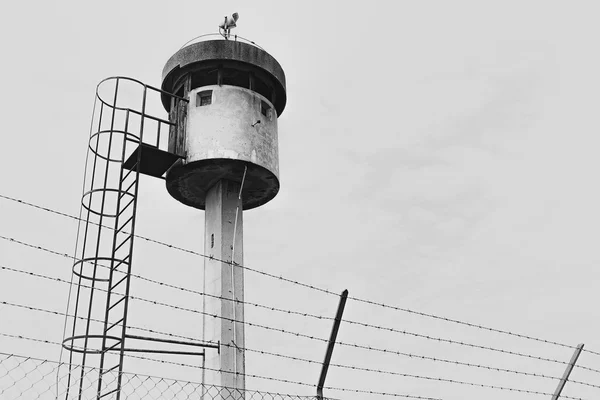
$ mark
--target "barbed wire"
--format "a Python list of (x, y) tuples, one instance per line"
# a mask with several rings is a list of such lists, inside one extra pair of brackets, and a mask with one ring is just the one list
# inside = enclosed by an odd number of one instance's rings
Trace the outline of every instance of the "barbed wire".
[[(334, 292), (329, 290), (289, 279), (282, 276), (278, 276), (267, 272), (255, 269), (230, 261), (221, 259), (177, 246), (171, 244), (147, 237), (135, 233), (133, 236), (140, 239), (169, 248), (197, 256), (217, 261), (253, 272), (265, 276), (308, 288), (328, 294), (336, 296), (339, 295)], [(65, 213), (41, 206), (5, 195), (0, 194), (0, 198), (2, 198), (35, 208), (58, 215), (69, 218), (73, 220), (86, 222), (104, 229), (115, 230), (115, 228), (90, 221)], [(122, 232), (127, 234), (129, 232)]]
[[(528, 376), (538, 376), (529, 372), (507, 369), (480, 364), (476, 364), (442, 358), (425, 356), (393, 350), (338, 341), (337, 345), (377, 352), (431, 361), (482, 369), (499, 372)], [(134, 296), (130, 296), (130, 300), (136, 300), (165, 307), (199, 314), (221, 319), (229, 322), (242, 324), (289, 335), (327, 343), (327, 339), (309, 335), (303, 333), (290, 331), (247, 321), (241, 321), (189, 308), (169, 304), (157, 301)], [(0, 266), (3, 269), (26, 273), (30, 275), (59, 282), (69, 283), (62, 279), (18, 270), (4, 266)], [(579, 366), (579, 368), (596, 372), (600, 371), (584, 366)], [(98, 290), (106, 292), (106, 289), (97, 288)], [(555, 360), (556, 363), (564, 364), (564, 362)]]
[[(156, 359), (150, 357), (129, 355), (127, 357), (162, 363), (197, 369), (203, 369), (220, 373), (233, 374), (239, 376), (270, 380), (288, 384), (293, 384), (302, 386), (313, 387), (313, 388), (317, 386), (309, 383), (291, 380), (279, 378), (268, 377), (252, 374), (235, 372), (221, 369), (214, 369), (206, 366), (202, 367), (190, 364)], [(329, 386), (325, 386), (324, 389), (334, 390), (346, 392), (373, 394), (391, 397), (398, 397), (425, 400), (442, 400), (438, 398), (426, 397), (406, 394), (385, 392), (381, 392), (358, 389), (342, 388)], [(576, 399), (579, 400), (585, 400), (583, 399)]]
[[(419, 379), (434, 380), (444, 382), (462, 384), (466, 385), (484, 387), (503, 390), (514, 390), (512, 389), (499, 386), (467, 382), (449, 379), (416, 375), (363, 367), (358, 366), (330, 363), (330, 367), (336, 367), (345, 369), (408, 377)], [(268, 351), (236, 346), (229, 344), (221, 344), (227, 347), (234, 347), (240, 350), (287, 359), (313, 364), (322, 365), (323, 363), (319, 361)], [(65, 314), (58, 312), (40, 308), (12, 303), (4, 301), (0, 301), (1, 304), (42, 312), (63, 316)], [(518, 374), (541, 378), (556, 380), (560, 380), (562, 378), (538, 373), (523, 372)], [(570, 379), (568, 382), (600, 389), (600, 385), (591, 384), (589, 383)], [(164, 332), (159, 332), (172, 336), (177, 336), (192, 341), (199, 341), (190, 337), (169, 334)], [(508, 372), (512, 373), (514, 371), (508, 370), (503, 370), (503, 372)], [(92, 319), (93, 321), (102, 323), (103, 321)], [(83, 317), (76, 317), (82, 319), (86, 319)], [(520, 391), (520, 389), (514, 389), (516, 391)], [(134, 327), (126, 327), (130, 329)], [(144, 330), (143, 328), (135, 328)]]
[[(530, 354), (518, 352), (487, 346), (427, 335), (421, 334), (414, 332), (387, 327), (346, 319), (344, 319), (344, 323), (350, 324), (383, 331), (396, 333), (420, 338), (435, 341), (485, 350), (537, 360), (556, 363), (569, 364), (566, 362), (547, 358)], [(335, 317), (323, 316), (310, 313), (278, 308), (257, 303), (224, 297), (218, 296), (171, 284), (154, 280), (140, 275), (130, 274), (134, 277), (154, 284), (179, 290), (185, 292), (241, 304), (253, 306), (259, 308), (284, 314), (301, 316), (318, 320), (323, 320), (334, 321)]]
[[(402, 334), (436, 341), (502, 353), (517, 356), (548, 362), (567, 365), (567, 362), (534, 355), (486, 346), (421, 334), (404, 330), (400, 330), (388, 327), (378, 326), (366, 323), (345, 319), (344, 322), (374, 329), (393, 332)], [(137, 274), (129, 274), (133, 277), (158, 285), (175, 289), (186, 292), (242, 304), (246, 304), (265, 309), (286, 314), (290, 314), (322, 320), (332, 320), (335, 318), (291, 310), (287, 310), (255, 303), (213, 295), (151, 279)], [(11, 241), (22, 245), (52, 254), (71, 259), (74, 258), (65, 253), (61, 253), (47, 248), (20, 241), (16, 239), (0, 235), (0, 239)], [(152, 302), (152, 300), (138, 298), (139, 300)], [(97, 265), (104, 268), (111, 268), (102, 264)], [(592, 371), (600, 373), (600, 370), (590, 369)], [(588, 369), (585, 365), (578, 368)], [(89, 260), (88, 263), (93, 263)]]
[[(177, 362), (157, 359), (138, 355), (125, 354), (126, 357), (136, 359), (191, 368), (198, 369), (203, 369), (215, 372), (266, 380), (289, 384), (312, 387), (316, 387), (316, 385), (304, 382), (253, 374), (241, 373), (220, 369), (216, 369), (204, 366), (204, 367), (191, 364)], [(422, 400), (443, 400), (439, 398), (419, 396), (407, 394), (383, 392), (379, 392), (360, 389), (339, 388), (335, 387), (327, 386), (326, 389), (349, 392), (375, 394), (384, 396), (408, 398)], [(53, 341), (34, 338), (28, 336), (7, 334), (0, 331), (0, 336), (8, 337), (23, 340), (55, 345), (61, 345), (61, 343)], [(578, 398), (570, 398), (576, 400), (586, 400)]]
[[(453, 360), (441, 359), (396, 351), (361, 345), (353, 343), (337, 342), (341, 345), (365, 350), (388, 353), (438, 362), (447, 363), (452, 363), (458, 365), (483, 369), (506, 373), (514, 373), (524, 375), (530, 374), (526, 372), (493, 367), (479, 364), (475, 364)], [(241, 323), (246, 325), (297, 336), (319, 341), (326, 342), (326, 339), (308, 335), (297, 332), (293, 332), (246, 321), (240, 321), (223, 317), (219, 315), (206, 313), (201, 311), (160, 302), (135, 296), (130, 296), (131, 299), (180, 310), (223, 319), (235, 323)], [(71, 259), (72, 257), (67, 254), (54, 251), (43, 247), (20, 241), (0, 235), (0, 238), (14, 242), (32, 248)], [(552, 359), (529, 355), (528, 358), (536, 359), (559, 364), (566, 365), (569, 364), (564, 361)], [(600, 370), (581, 365), (577, 368), (599, 373)], [(132, 276), (143, 279), (147, 278), (132, 274)], [(107, 292), (105, 289), (97, 288), (100, 291)], [(110, 267), (98, 264), (106, 269)], [(149, 280), (153, 282), (160, 284), (158, 281)], [(528, 356), (523, 353), (518, 353), (526, 357)], [(44, 277), (52, 280), (52, 277)], [(223, 299), (227, 299), (218, 296), (214, 296)], [(70, 283), (63, 280), (60, 280), (66, 283)], [(513, 352), (505, 351), (508, 354)]]
[[(80, 316), (76, 316), (62, 312), (55, 311), (32, 306), (22, 304), (18, 304), (5, 301), (0, 301), (0, 305), (5, 305), (18, 308), (27, 309), (27, 310), (45, 313), (63, 317), (76, 318), (82, 320), (87, 320), (87, 318)], [(134, 330), (163, 335), (167, 336), (182, 339), (186, 339), (195, 342), (199, 344), (216, 344), (216, 342), (208, 342), (186, 336), (171, 333), (142, 327), (128, 325), (126, 329)], [(98, 323), (104, 323), (104, 321), (94, 318), (90, 318), (91, 321)], [(1, 269), (7, 269), (1, 266), (0, 266)]]
[[(419, 379), (434, 380), (445, 382), (474, 386), (494, 388), (498, 389), (511, 390), (510, 388), (498, 387), (483, 384), (460, 381), (449, 379), (433, 377), (415, 375), (386, 370), (334, 363), (330, 363), (329, 366), (338, 368), (392, 375), (407, 377)], [(282, 354), (268, 351), (236, 346), (231, 344), (227, 344), (223, 343), (222, 346), (231, 347), (250, 352), (256, 353), (303, 362), (313, 364), (323, 365), (324, 364), (320, 361)], [(560, 377), (551, 376), (543, 374), (514, 371), (506, 369), (502, 372), (514, 373), (522, 375), (553, 380), (560, 380)], [(600, 389), (600, 385), (592, 384), (585, 382), (569, 379), (569, 383), (575, 383), (581, 385)], [(519, 391), (519, 389), (514, 390)]]
[[(525, 339), (572, 349), (577, 348), (575, 346), (522, 334), (506, 330), (499, 329), (450, 318), (390, 305), (356, 297), (349, 296), (348, 299), (370, 305), (393, 310), (412, 314), (420, 316), (457, 324), (487, 331)], [(224, 260), (157, 240), (140, 235), (135, 234), (133, 236), (146, 241), (197, 256), (210, 259), (231, 265), (268, 277), (331, 295), (338, 296), (338, 294), (329, 290), (281, 276), (278, 276), (267, 272), (255, 269), (230, 261)], [(38, 205), (19, 199), (5, 195), (0, 194), (0, 198), (19, 203), (31, 207), (78, 221), (85, 221), (105, 229), (115, 230), (114, 228), (83, 219), (69, 214)], [(585, 349), (582, 351), (599, 356), (600, 352)]]
[[(500, 372), (508, 372), (523, 375), (528, 375), (522, 371), (511, 370), (488, 366), (480, 364), (475, 364), (453, 360), (426, 356), (371, 346), (369, 346), (353, 343), (348, 343), (340, 341), (336, 341), (337, 345), (360, 349), (370, 351), (401, 356), (451, 364), (477, 368)], [(189, 308), (177, 306), (153, 300), (143, 299), (130, 296), (131, 300), (138, 300), (167, 307), (220, 319), (234, 323), (238, 323), (267, 330), (312, 340), (328, 343), (328, 339), (323, 338), (298, 332), (289, 331), (285, 329), (259, 324), (247, 321), (242, 321)], [(578, 368), (600, 373), (600, 370), (595, 369), (583, 366), (578, 366)], [(552, 362), (565, 365), (569, 363), (559, 360), (553, 360)]]
[[(281, 399), (285, 398), (302, 399), (315, 399), (315, 396), (303, 396), (279, 393), (242, 389), (227, 386), (217, 385), (209, 385), (196, 382), (179, 380), (170, 378), (161, 377), (153, 375), (134, 373), (124, 371), (121, 375), (128, 376), (134, 376), (140, 378), (153, 379), (157, 379), (161, 381), (170, 381), (175, 382), (181, 385), (186, 385), (190, 384), (205, 387), (210, 387), (229, 390), (230, 391), (244, 392), (253, 394), (268, 395), (270, 399)], [(4, 359), (0, 359), (0, 365), (4, 362), (11, 359), (19, 359), (16, 366), (11, 369), (7, 369), (7, 373), (0, 378), (11, 373), (10, 372), (26, 362), (31, 361), (37, 362), (41, 365), (48, 364), (53, 364), (57, 367), (47, 375), (53, 374), (56, 369), (64, 365), (68, 365), (75, 369), (80, 368), (84, 366), (71, 363), (44, 359), (35, 357), (21, 355), (10, 353), (0, 352), (0, 356), (4, 356)], [(99, 371), (98, 368), (89, 367), (89, 372)], [(161, 362), (163, 361), (149, 358), (146, 360)], [(327, 400), (335, 400), (328, 396)]]
[[(203, 369), (215, 372), (230, 374), (290, 384), (312, 387), (316, 387), (316, 385), (304, 382), (252, 374), (242, 373), (219, 369), (178, 362), (157, 359), (144, 356), (125, 354), (126, 357), (148, 361), (197, 369)], [(485, 388), (536, 395), (551, 396), (552, 393), (530, 390), (499, 386), (473, 383), (455, 380), (407, 374), (394, 373), (393, 375), (398, 375), (411, 378), (423, 379)], [(392, 397), (399, 397), (423, 400), (442, 400), (437, 398), (418, 396), (406, 394), (373, 391), (361, 389), (355, 389), (326, 386), (323, 388), (326, 389), (347, 392), (371, 394)], [(0, 332), (0, 336), (5, 336), (28, 341), (39, 342), (47, 344), (62, 345), (57, 342), (39, 339), (21, 335), (13, 335)], [(562, 395), (563, 398), (574, 400), (586, 400), (579, 397), (574, 397)], [(383, 371), (376, 371), (380, 373), (386, 373)], [(229, 347), (234, 345), (225, 345)]]

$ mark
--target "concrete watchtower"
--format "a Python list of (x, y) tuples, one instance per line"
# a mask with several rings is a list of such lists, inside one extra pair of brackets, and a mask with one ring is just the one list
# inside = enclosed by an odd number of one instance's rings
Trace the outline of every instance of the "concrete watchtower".
[(284, 110), (286, 103), (285, 75), (279, 63), (261, 47), (232, 38), (197, 42), (180, 49), (167, 62), (162, 73), (162, 90), (190, 101), (182, 106), (175, 106), (170, 97), (163, 94), (162, 101), (172, 120), (180, 122), (169, 132), (169, 151), (182, 157), (166, 174), (166, 186), (169, 193), (182, 203), (205, 211), (205, 254), (215, 258), (205, 259), (204, 272), (204, 292), (215, 297), (204, 296), (203, 311), (223, 318), (204, 317), (203, 340), (221, 343), (220, 350), (205, 354), (206, 382), (231, 388), (244, 389), (244, 308), (243, 269), (232, 264), (243, 265), (243, 224), (242, 211), (260, 206), (274, 198), (279, 189), (278, 141), (277, 120)]

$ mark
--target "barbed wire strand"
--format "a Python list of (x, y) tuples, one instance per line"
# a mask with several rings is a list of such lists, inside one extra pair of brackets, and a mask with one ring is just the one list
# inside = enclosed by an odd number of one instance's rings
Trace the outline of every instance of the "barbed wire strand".
[[(280, 378), (271, 377), (253, 374), (234, 372), (220, 369), (216, 369), (189, 364), (163, 360), (142, 356), (126, 354), (125, 357), (167, 364), (199, 369), (205, 369), (211, 371), (220, 373), (233, 374), (238, 376), (242, 376), (279, 382), (289, 384), (312, 387), (316, 387), (316, 385), (303, 382)], [(439, 398), (427, 397), (396, 393), (380, 392), (359, 389), (355, 389), (331, 387), (328, 386), (327, 389), (349, 392), (360, 393), (375, 394), (385, 396), (398, 397), (422, 400), (443, 400)], [(0, 336), (23, 340), (55, 345), (61, 345), (61, 343), (49, 340), (39, 339), (21, 335), (16, 335), (0, 332)], [(576, 400), (584, 400), (586, 399), (574, 398), (569, 398)], [(538, 394), (546, 394), (540, 392)]]
[[(407, 377), (419, 379), (434, 380), (451, 383), (456, 383), (466, 385), (511, 390), (510, 388), (498, 387), (483, 384), (460, 381), (449, 379), (433, 377), (415, 375), (386, 370), (377, 369), (334, 363), (330, 363), (329, 366), (331, 367), (383, 374)], [(245, 347), (238, 347), (238, 349), (250, 352), (256, 353), (303, 362), (313, 364), (323, 365), (324, 364), (320, 361), (298, 357), (262, 350), (253, 349)], [(555, 380), (560, 380), (563, 378), (541, 374), (507, 370), (503, 370), (503, 372), (517, 373), (520, 375), (524, 375), (541, 378)], [(600, 389), (600, 385), (592, 384), (585, 382), (569, 379), (569, 383), (575, 383), (581, 385)], [(231, 344), (222, 344), (223, 346), (230, 347), (235, 347)], [(519, 389), (515, 389), (516, 391), (520, 391)]]
[[(559, 363), (564, 365), (568, 364), (567, 362), (524, 353), (475, 344), (427, 335), (417, 333), (404, 330), (400, 330), (388, 327), (378, 326), (366, 323), (350, 320), (343, 320), (347, 323), (379, 330), (393, 332), (435, 341), (491, 351), (548, 362)], [(223, 300), (232, 301), (242, 304), (246, 304), (265, 309), (286, 314), (290, 314), (322, 320), (332, 320), (335, 318), (291, 310), (287, 310), (251, 302), (235, 300), (230, 298), (209, 294), (198, 291), (177, 286), (163, 282), (154, 280), (137, 274), (131, 274), (131, 276), (151, 283), (198, 295), (210, 297)], [(44, 247), (35, 245), (0, 235), (0, 239), (11, 241), (25, 246), (67, 258), (72, 259), (73, 257), (65, 253), (61, 253)], [(109, 268), (109, 267), (98, 263), (98, 267)]]
[[(459, 361), (442, 358), (426, 356), (387, 349), (339, 341), (336, 341), (338, 345), (343, 346), (388, 354), (450, 364), (499, 372), (529, 376), (532, 374), (527, 372), (507, 369), (490, 366)], [(241, 321), (185, 307), (178, 306), (135, 296), (130, 296), (130, 300), (136, 300), (165, 307), (221, 319), (226, 321), (240, 323), (249, 326), (312, 340), (328, 343), (328, 339), (318, 337), (305, 334), (300, 332), (296, 332), (246, 321)], [(33, 273), (26, 272), (27, 274), (59, 282), (68, 283), (65, 280)], [(579, 366), (580, 369), (584, 369), (600, 373), (600, 370), (596, 370), (585, 366)], [(23, 272), (6, 266), (0, 266), (1, 269)], [(555, 363), (566, 364), (564, 361), (554, 360)], [(106, 292), (106, 290), (98, 288), (98, 290)]]
[[(428, 335), (420, 334), (419, 333), (382, 326), (346, 319), (344, 319), (344, 323), (382, 331), (397, 333), (403, 335), (416, 337), (428, 340), (457, 345), (483, 350), (491, 351), (526, 358), (549, 362), (557, 362), (555, 360), (535, 355), (492, 347)], [(214, 295), (183, 287), (155, 280), (139, 275), (131, 274), (133, 277), (158, 285), (197, 295), (204, 296), (236, 303), (253, 306), (258, 308), (289, 315), (295, 315), (312, 319), (334, 321), (335, 317), (317, 315), (311, 313), (285, 309), (247, 301), (242, 301), (230, 298)], [(568, 362), (559, 361), (564, 364)]]
[[(82, 320), (87, 320), (87, 318), (80, 316), (76, 316), (62, 312), (55, 311), (32, 306), (4, 301), (0, 301), (0, 305), (4, 305), (12, 307), (25, 309), (38, 312), (50, 314), (58, 316), (72, 318), (76, 318)], [(127, 329), (140, 331), (162, 335), (192, 341), (198, 344), (216, 344), (216, 342), (209, 342), (203, 341), (199, 339), (181, 335), (171, 333), (158, 330), (155, 330), (143, 327), (133, 326), (127, 326)], [(104, 323), (104, 321), (95, 318), (91, 318), (90, 320), (97, 323)], [(5, 269), (1, 265), (0, 268)]]
[[(207, 386), (231, 390), (241, 390), (241, 389), (227, 386), (208, 384), (191, 381), (181, 380), (173, 378), (164, 377), (153, 375), (143, 374), (124, 371), (123, 375), (157, 379), (165, 381), (173, 381), (182, 384), (189, 384), (203, 386)], [(0, 355), (7, 357), (0, 362), (5, 361), (11, 358), (18, 358), (22, 360), (20, 363), (30, 360), (39, 362), (41, 365), (47, 363), (56, 364), (58, 368), (64, 365), (71, 365), (72, 367), (79, 368), (84, 367), (77, 364), (51, 360), (27, 356), (11, 353), (0, 352)], [(314, 399), (314, 396), (306, 396), (269, 392), (261, 390), (257, 390), (243, 389), (246, 392), (275, 395), (285, 397)], [(147, 359), (149, 360), (158, 362), (162, 362), (162, 360), (154, 359)], [(328, 396), (327, 400), (337, 400)], [(92, 368), (97, 370), (100, 368)]]
[[(220, 369), (215, 369), (208, 367), (202, 367), (189, 364), (155, 359), (149, 357), (129, 355), (130, 358), (135, 358), (150, 361), (198, 369), (203, 369), (219, 373), (223, 373), (254, 378), (270, 380), (284, 383), (310, 387), (316, 387), (316, 385), (304, 382), (296, 381), (280, 378), (267, 377), (259, 375), (229, 371)], [(392, 397), (397, 397), (424, 400), (443, 400), (439, 398), (427, 397), (406, 394), (385, 392), (381, 392), (359, 389), (341, 388), (337, 387), (325, 386), (324, 389), (326, 389), (347, 392), (371, 394)], [(585, 400), (583, 399), (576, 399), (579, 400)]]
[[(315, 387), (316, 385), (303, 382), (251, 374), (240, 373), (225, 370), (199, 366), (191, 364), (162, 360), (149, 357), (125, 354), (128, 358), (132, 358), (161, 363), (197, 369), (204, 369), (220, 373), (224, 373), (273, 381), (304, 386)], [(450, 380), (407, 374), (400, 375), (411, 378), (425, 379), (457, 384), (515, 392), (537, 395), (551, 396), (551, 393), (522, 389), (490, 385), (474, 384), (467, 382), (454, 380)], [(374, 394), (378, 395), (427, 400), (442, 400), (437, 398), (425, 397), (394, 393), (369, 391), (370, 390), (342, 388), (326, 386), (325, 389), (357, 393)], [(0, 336), (4, 336), (48, 344), (60, 345), (60, 343), (46, 340), (38, 339), (20, 335), (13, 335), (0, 332)], [(582, 398), (562, 395), (562, 398), (574, 400), (586, 400)]]
[[(487, 385), (475, 383), (456, 381), (450, 379), (422, 376), (370, 368), (348, 365), (334, 363), (330, 363), (330, 366), (346, 369), (361, 371), (416, 378), (419, 379), (436, 380), (444, 382), (464, 384), (474, 386), (496, 388), (492, 385)], [(323, 365), (323, 363), (319, 361), (272, 352), (244, 347), (235, 346), (230, 344), (223, 344), (223, 346), (230, 347), (234, 347), (240, 350), (287, 359), (313, 364)], [(27, 309), (34, 311), (47, 313), (62, 316), (66, 316), (62, 313), (36, 307), (2, 301), (0, 301), (0, 304)], [(560, 377), (551, 376), (543, 374), (523, 372), (522, 375), (555, 380), (560, 380)], [(600, 385), (596, 385), (575, 380), (569, 380), (573, 383), (600, 389)], [(196, 339), (189, 337), (160, 332), (170, 336), (177, 336), (192, 341), (201, 342)], [(103, 323), (103, 321), (92, 319), (96, 322)], [(135, 328), (137, 329), (146, 330), (143, 328)], [(76, 317), (82, 319), (86, 319), (83, 317)], [(510, 370), (505, 370), (505, 372), (510, 372)], [(130, 329), (135, 327), (127, 327)], [(508, 387), (506, 390), (510, 390)]]
[[(482, 325), (445, 317), (386, 304), (356, 297), (349, 296), (348, 299), (374, 306), (412, 314), (424, 317), (461, 325), (492, 332), (511, 336), (566, 348), (575, 349), (575, 346), (522, 334), (506, 330), (489, 327)], [(214, 260), (241, 268), (265, 276), (334, 296), (338, 296), (338, 294), (330, 290), (284, 277), (280, 275), (279, 276), (263, 271), (244, 266), (231, 261), (223, 260), (204, 254), (140, 235), (135, 234), (134, 237), (156, 244), (197, 256)], [(75, 216), (5, 195), (0, 194), (0, 198), (19, 203), (31, 207), (78, 221), (82, 219)], [(105, 229), (113, 230), (115, 228), (89, 221), (90, 223)], [(582, 351), (599, 356), (600, 352), (585, 349)]]

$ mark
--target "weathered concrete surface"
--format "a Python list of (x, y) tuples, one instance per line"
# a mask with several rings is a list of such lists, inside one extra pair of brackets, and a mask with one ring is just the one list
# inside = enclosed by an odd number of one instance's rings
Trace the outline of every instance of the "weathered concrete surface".
[[(216, 350), (207, 349), (204, 365), (212, 370), (205, 370), (204, 382), (243, 390), (245, 386), (245, 360), (244, 351), (237, 348), (245, 348), (244, 323), (235, 323), (230, 320), (244, 321), (244, 286), (243, 269), (217, 260), (232, 261), (243, 266), (243, 225), (242, 210), (240, 206), (236, 225), (235, 221), (240, 184), (226, 181), (219, 181), (208, 193), (206, 200), (205, 227), (205, 253), (215, 259), (205, 258), (204, 267), (203, 292), (212, 296), (203, 297), (203, 311), (208, 314), (221, 316), (225, 319), (203, 315), (203, 340), (222, 343), (219, 354)], [(239, 300), (238, 304), (229, 300), (222, 300), (213, 296)], [(218, 373), (213, 370), (229, 371), (224, 373)], [(236, 231), (234, 246), (234, 227)]]
[[(279, 175), (277, 114), (271, 103), (264, 97), (250, 90), (234, 86), (224, 86), (213, 85), (198, 88), (190, 91), (187, 117), (185, 145), (186, 157), (182, 164), (172, 168), (167, 175), (167, 189), (174, 198), (189, 206), (204, 209), (206, 196), (210, 188), (221, 179), (241, 182), (245, 165), (249, 166), (244, 187), (244, 209), (250, 209), (266, 203), (276, 195), (279, 189)], [(197, 105), (197, 93), (212, 90), (212, 101), (210, 105), (201, 106)], [(266, 116), (261, 112), (261, 103), (267, 105), (269, 109)]]
[[(250, 90), (233, 86), (215, 86), (206, 86), (190, 91), (190, 101), (186, 129), (187, 134), (186, 147), (186, 163), (200, 160), (221, 158), (243, 160), (262, 166), (278, 176), (278, 153), (277, 116), (270, 101), (258, 94)], [(204, 106), (197, 106), (197, 93), (212, 90), (212, 104)], [(266, 103), (270, 109), (266, 116), (261, 113), (261, 102)]]
[[(222, 60), (226, 60), (241, 62), (259, 68), (272, 78), (270, 83), (275, 88), (276, 100), (274, 105), (278, 115), (282, 115), (286, 102), (286, 85), (284, 72), (277, 60), (264, 50), (249, 44), (232, 40), (214, 40), (195, 43), (185, 47), (177, 52), (167, 61), (162, 74), (162, 89), (170, 93), (174, 91), (174, 85), (180, 77), (199, 67), (204, 63)], [(168, 96), (163, 96), (163, 103), (168, 111), (170, 106)]]

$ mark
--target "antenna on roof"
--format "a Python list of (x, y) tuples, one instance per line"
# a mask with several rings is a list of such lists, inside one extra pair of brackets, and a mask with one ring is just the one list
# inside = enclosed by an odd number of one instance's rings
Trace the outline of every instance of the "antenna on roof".
[(225, 39), (229, 39), (230, 35), (230, 31), (231, 29), (236, 27), (236, 23), (239, 17), (238, 13), (236, 12), (230, 16), (226, 16), (224, 17), (224, 21), (219, 26), (219, 32)]

